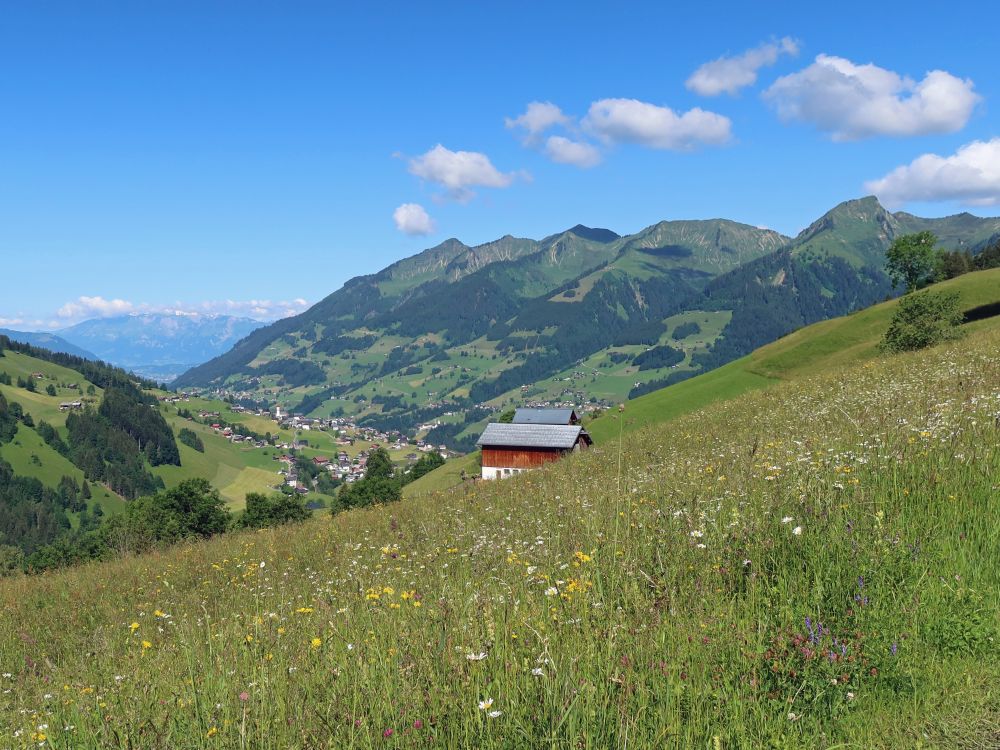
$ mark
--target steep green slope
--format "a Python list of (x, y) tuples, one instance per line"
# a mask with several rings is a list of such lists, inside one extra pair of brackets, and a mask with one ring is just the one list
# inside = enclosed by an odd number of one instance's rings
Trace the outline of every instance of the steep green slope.
[(301, 525), (243, 534), (36, 577), (0, 580), (0, 671), (0, 726), (37, 747), (39, 731), (52, 747), (475, 747), (487, 750), (527, 747), (989, 748), (996, 745), (1000, 572), (1000, 430), (995, 419), (1000, 343), (996, 328), (982, 328), (957, 344), (780, 384), (624, 437), (621, 453), (609, 444), (521, 477), (314, 520)]

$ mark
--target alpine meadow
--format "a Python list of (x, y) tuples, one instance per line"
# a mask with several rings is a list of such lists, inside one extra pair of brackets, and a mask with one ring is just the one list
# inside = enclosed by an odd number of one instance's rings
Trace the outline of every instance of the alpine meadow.
[(669, 3), (342, 4), (53, 3), (5, 8), (0, 50), (0, 282), (0, 750), (1000, 750), (1000, 134), (995, 36), (1000, 6), (957, 0), (929, 15), (899, 1), (841, 0), (834, 12), (811, 4)]

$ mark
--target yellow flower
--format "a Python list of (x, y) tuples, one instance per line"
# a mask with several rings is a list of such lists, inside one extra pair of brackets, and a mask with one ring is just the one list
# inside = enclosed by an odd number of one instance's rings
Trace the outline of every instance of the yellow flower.
[(314, 637), (311, 642), (311, 647), (315, 649), (319, 648), (322, 644), (322, 640), (318, 637)]
[(296, 610), (297, 613), (304, 614), (312, 613), (315, 610), (311, 607), (301, 607)]
[(208, 731), (206, 735), (207, 738), (210, 738), (214, 736), (218, 733), (218, 729), (214, 726), (212, 726)]
[(140, 626), (138, 622), (132, 622), (129, 627), (131, 632), (135, 632)]
[(157, 618), (162, 618), (166, 616), (164, 612), (157, 608), (154, 612), (154, 616), (159, 617)]
[(151, 648), (152, 646), (151, 642), (144, 640), (143, 640), (141, 645), (144, 650), (147, 649)]
[(252, 635), (248, 633), (245, 637), (246, 644), (247, 643), (251, 643), (254, 639)]
[(280, 627), (278, 628), (277, 629), (277, 633), (280, 635), (285, 633), (285, 629), (284, 627)]

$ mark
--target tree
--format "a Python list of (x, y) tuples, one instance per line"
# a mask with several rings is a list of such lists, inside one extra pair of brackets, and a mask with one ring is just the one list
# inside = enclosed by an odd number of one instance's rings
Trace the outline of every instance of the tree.
[(511, 408), (506, 410), (499, 415), (496, 422), (508, 424), (512, 423), (515, 415), (515, 409)]
[(910, 293), (935, 280), (939, 269), (940, 257), (934, 248), (937, 241), (936, 236), (927, 230), (918, 233), (897, 237), (886, 252), (886, 271), (896, 285), (903, 284), (906, 288), (906, 293)]
[(295, 495), (286, 496), (278, 493), (268, 497), (260, 493), (247, 493), (246, 498), (246, 510), (237, 522), (239, 526), (256, 529), (275, 526), (291, 522), (303, 521), (311, 516), (312, 512), (306, 508), (302, 500)]
[(53, 384), (48, 384), (45, 390), (47, 395), (52, 396), (56, 396), (56, 390)]
[(959, 307), (959, 296), (957, 292), (925, 292), (904, 296), (899, 302), (888, 329), (879, 347), (883, 352), (900, 352), (920, 349), (960, 337), (961, 333), (958, 327), (964, 319)]

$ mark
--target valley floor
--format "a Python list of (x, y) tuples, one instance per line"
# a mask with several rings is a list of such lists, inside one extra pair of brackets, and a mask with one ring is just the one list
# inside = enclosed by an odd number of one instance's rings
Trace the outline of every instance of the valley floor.
[(994, 747), (1000, 744), (1000, 505), (1000, 334), (985, 329), (950, 347), (892, 357), (762, 390), (624, 437), (620, 456), (616, 440), (534, 474), (308, 522), (45, 575), (0, 580), (0, 747), (287, 748), (479, 747), (483, 748), (734, 747)]

